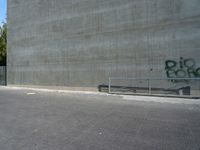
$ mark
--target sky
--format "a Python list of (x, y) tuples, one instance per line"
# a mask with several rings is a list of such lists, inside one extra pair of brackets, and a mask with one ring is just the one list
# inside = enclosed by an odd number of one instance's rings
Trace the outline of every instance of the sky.
[(5, 21), (6, 15), (6, 1), (8, 0), (0, 0), (0, 25), (2, 25), (2, 22)]

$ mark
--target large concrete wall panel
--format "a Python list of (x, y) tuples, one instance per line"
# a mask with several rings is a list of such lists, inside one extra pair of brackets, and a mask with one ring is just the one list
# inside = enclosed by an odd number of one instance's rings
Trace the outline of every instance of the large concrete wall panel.
[(200, 1), (198, 0), (102, 0), (8, 0), (8, 80), (8, 84), (27, 85), (62, 86), (75, 87), (96, 87), (101, 84), (107, 84), (108, 77), (166, 77), (165, 60), (174, 60), (178, 62), (181, 57), (195, 60), (197, 69), (200, 65)]

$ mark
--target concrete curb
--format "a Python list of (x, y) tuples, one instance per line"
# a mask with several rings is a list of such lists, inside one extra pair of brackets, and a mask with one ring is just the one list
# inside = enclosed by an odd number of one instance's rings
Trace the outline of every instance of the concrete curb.
[(37, 88), (23, 87), (11, 86), (7, 86), (5, 87), (1, 87), (5, 89), (18, 90), (28, 90), (40, 92), (46, 92), (57, 93), (74, 94), (83, 94), (90, 95), (105, 96), (109, 96), (121, 98), (122, 100), (131, 101), (135, 101), (150, 102), (165, 103), (182, 104), (195, 104), (200, 105), (200, 100), (196, 99), (177, 98), (169, 97), (161, 97), (145, 96), (127, 95), (117, 95), (105, 93), (96, 92), (92, 91), (75, 91), (67, 90), (49, 89)]

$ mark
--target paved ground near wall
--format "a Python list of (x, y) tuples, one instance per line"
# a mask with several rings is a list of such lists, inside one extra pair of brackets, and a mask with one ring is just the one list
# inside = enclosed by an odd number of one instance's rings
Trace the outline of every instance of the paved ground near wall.
[(3, 150), (200, 150), (200, 100), (188, 100), (169, 98), (142, 97), (124, 96), (114, 96), (110, 95), (93, 93), (55, 92), (25, 89), (20, 89), (0, 87), (0, 149)]

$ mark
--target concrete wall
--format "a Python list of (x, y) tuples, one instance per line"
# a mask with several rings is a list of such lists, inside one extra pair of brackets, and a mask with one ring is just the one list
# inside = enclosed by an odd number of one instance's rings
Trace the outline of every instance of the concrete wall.
[(6, 66), (0, 66), (0, 83), (1, 87), (2, 85), (6, 85)]
[(8, 0), (8, 84), (21, 85), (63, 86), (68, 87), (96, 87), (101, 84), (107, 84), (109, 76), (116, 77), (166, 77), (165, 61), (171, 60), (179, 62), (181, 56), (184, 59), (193, 59), (193, 61), (188, 62), (188, 66), (195, 61), (195, 70), (200, 66), (200, 0)]

